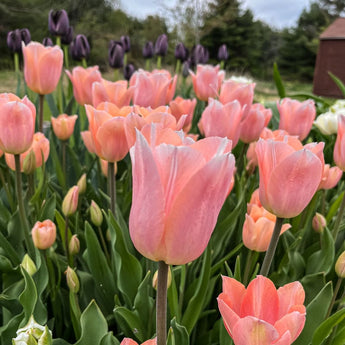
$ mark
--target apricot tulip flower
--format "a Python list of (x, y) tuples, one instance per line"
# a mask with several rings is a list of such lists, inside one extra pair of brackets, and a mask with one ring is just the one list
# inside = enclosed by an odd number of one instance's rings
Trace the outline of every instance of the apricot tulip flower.
[(73, 133), (75, 125), (75, 123), (78, 117), (77, 115), (73, 115), (69, 116), (66, 114), (61, 114), (57, 117), (52, 117), (51, 120), (53, 131), (57, 138), (63, 141), (65, 141), (69, 139)]
[(334, 160), (337, 166), (343, 171), (345, 171), (345, 120), (345, 116), (339, 114), (338, 119), (338, 126), (337, 137), (333, 152)]
[(308, 135), (311, 129), (314, 120), (316, 116), (316, 110), (315, 105), (313, 100), (308, 100), (301, 102), (288, 98), (284, 98), (281, 103), (277, 103), (277, 107), (280, 115), (279, 129), (285, 130), (291, 135), (297, 135), (300, 140), (304, 140)]
[(63, 63), (63, 50), (58, 46), (50, 47), (46, 47), (42, 44), (37, 42), (30, 42), (26, 47), (23, 43), (24, 71), (24, 75), (26, 83), (31, 90), (41, 95), (52, 93), (55, 89), (60, 79)]
[(340, 180), (342, 176), (343, 171), (339, 168), (336, 166), (332, 167), (331, 168), (329, 164), (325, 164), (321, 181), (319, 186), (318, 189), (324, 189), (326, 190), (334, 188), (338, 183)]
[[(137, 131), (137, 141), (130, 151), (133, 170), (133, 200), (130, 214), (129, 225), (131, 239), (139, 252), (146, 257), (155, 261), (163, 261), (167, 264), (181, 265), (192, 261), (201, 255), (207, 245), (216, 223), (219, 212), (229, 191), (234, 167), (234, 157), (230, 153), (231, 143), (228, 139), (215, 137), (205, 139), (186, 145), (176, 146), (164, 143), (156, 146), (151, 142), (151, 147), (141, 133)], [(151, 136), (156, 134), (152, 132)]]
[(187, 118), (184, 124), (183, 128), (185, 132), (189, 131), (192, 125), (192, 121), (196, 104), (196, 99), (182, 99), (184, 98), (178, 96), (174, 100), (169, 103), (171, 112), (174, 117), (175, 117), (177, 121), (184, 115), (187, 115)]
[(32, 229), (32, 237), (35, 247), (42, 250), (50, 248), (54, 243), (56, 239), (56, 226), (51, 220), (47, 219), (42, 222), (38, 221), (37, 221)]
[(323, 152), (324, 143), (314, 143), (306, 145), (301, 149), (297, 149), (286, 142), (277, 142), (270, 139), (266, 140), (260, 139), (257, 143), (256, 148), (256, 152), (258, 160), (260, 179), (259, 195), (262, 205), (270, 212), (281, 218), (289, 218), (297, 216), (308, 204), (317, 190), (321, 180), (324, 166)]
[(239, 282), (232, 278), (223, 276), (223, 291), (218, 297), (218, 305), (226, 329), (233, 340), (235, 345), (290, 345), (297, 339), (304, 327), (306, 316), (306, 309), (304, 305), (305, 293), (303, 287), (298, 281), (287, 284), (281, 287), (277, 290), (271, 280), (260, 275), (251, 281), (247, 288)]
[[(138, 345), (138, 343), (130, 338), (124, 338), (120, 344), (121, 345)], [(155, 339), (157, 338), (148, 340), (141, 344), (142, 345), (157, 345), (157, 340)]]

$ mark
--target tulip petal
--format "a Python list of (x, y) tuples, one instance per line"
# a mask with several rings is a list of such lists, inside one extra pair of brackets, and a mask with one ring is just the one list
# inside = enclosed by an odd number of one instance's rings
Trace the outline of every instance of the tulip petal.
[(226, 329), (230, 336), (232, 337), (234, 327), (240, 319), (240, 318), (229, 305), (229, 300), (227, 295), (223, 293), (222, 292), (217, 299), (218, 303), (218, 307), (223, 319), (223, 322)]
[(287, 331), (291, 334), (291, 338), (292, 342), (295, 341), (302, 331), (305, 323), (306, 317), (305, 313), (301, 313), (297, 311), (293, 312), (285, 315), (274, 324), (275, 329), (276, 328), (280, 335), (282, 335)]
[(303, 305), (305, 298), (305, 293), (302, 285), (300, 282), (296, 281), (285, 285), (279, 288), (277, 292), (279, 297), (279, 306), (280, 304), (279, 313), (279, 318), (288, 313), (291, 312), (291, 308), (295, 306), (296, 305)]
[(226, 297), (225, 301), (228, 305), (235, 313), (239, 315), (240, 314), (242, 301), (243, 298), (246, 290), (243, 284), (232, 278), (224, 276), (222, 276), (222, 287), (223, 293)]
[(135, 341), (129, 338), (124, 338), (121, 343), (120, 345), (137, 345), (139, 344)]
[(273, 344), (276, 345), (289, 345), (294, 341), (292, 341), (290, 332), (286, 331), (288, 332), (286, 332)]

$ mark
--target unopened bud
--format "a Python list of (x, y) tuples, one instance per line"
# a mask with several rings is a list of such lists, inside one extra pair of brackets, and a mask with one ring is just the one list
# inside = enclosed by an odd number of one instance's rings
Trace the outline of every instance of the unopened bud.
[(28, 254), (25, 254), (23, 259), (21, 265), (26, 271), (30, 276), (37, 272), (37, 268), (34, 262), (30, 257)]
[(325, 217), (321, 214), (320, 213), (316, 213), (312, 220), (312, 226), (315, 231), (319, 233), (322, 233), (327, 224)]
[(71, 292), (76, 293), (74, 294), (78, 293), (80, 286), (79, 280), (77, 275), (75, 271), (70, 267), (68, 266), (66, 271), (65, 272), (66, 276), (67, 284)]
[(35, 224), (32, 230), (32, 237), (35, 247), (42, 250), (50, 248), (54, 243), (56, 239), (56, 226), (51, 220), (47, 219), (42, 222), (38, 221)]
[(29, 174), (34, 172), (36, 168), (36, 158), (35, 154), (33, 150), (31, 150), (25, 157), (23, 163), (23, 171), (25, 174)]
[(77, 185), (79, 189), (79, 195), (84, 194), (86, 190), (87, 183), (86, 182), (86, 174), (84, 173), (80, 178), (77, 183)]
[(69, 245), (69, 252), (71, 256), (78, 254), (80, 250), (80, 242), (77, 236), (78, 235), (73, 235), (70, 240)]
[[(154, 274), (152, 281), (152, 285), (154, 289), (157, 289), (158, 281), (158, 269)], [(169, 265), (167, 280), (167, 288), (169, 288), (171, 284), (172, 279), (170, 266)]]
[(91, 222), (96, 226), (101, 226), (101, 225), (103, 221), (103, 217), (102, 212), (98, 205), (97, 205), (95, 201), (92, 200), (91, 202), (90, 211)]
[(345, 250), (338, 258), (335, 265), (335, 271), (339, 278), (345, 278)]
[(78, 186), (74, 186), (70, 188), (63, 201), (62, 206), (62, 211), (65, 216), (69, 216), (75, 213), (77, 209), (78, 204), (78, 200), (79, 190)]

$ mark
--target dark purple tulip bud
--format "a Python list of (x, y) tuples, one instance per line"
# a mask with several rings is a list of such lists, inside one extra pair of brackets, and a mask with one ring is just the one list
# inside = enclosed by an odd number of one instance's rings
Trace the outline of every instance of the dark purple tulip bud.
[(129, 36), (121, 36), (120, 40), (122, 44), (125, 54), (126, 53), (130, 51), (130, 40)]
[(80, 34), (75, 37), (75, 39), (71, 42), (70, 47), (70, 52), (73, 59), (79, 61), (83, 59), (88, 57), (90, 53), (90, 46), (88, 41), (85, 35), (81, 34)]
[(225, 44), (224, 44), (220, 46), (218, 50), (218, 54), (217, 57), (219, 61), (223, 61), (227, 60), (229, 56), (227, 48)]
[(110, 43), (108, 53), (109, 65), (113, 68), (121, 68), (123, 67), (124, 53), (124, 49), (121, 42), (119, 41), (113, 41), (113, 39)]
[(55, 36), (63, 36), (67, 34), (69, 26), (69, 20), (67, 12), (63, 9), (61, 10), (53, 11), (52, 9), (49, 13), (48, 22), (48, 28), (50, 33)]
[(16, 29), (16, 30), (8, 32), (7, 37), (7, 45), (10, 50), (14, 53), (19, 53), (21, 50), (21, 42), (22, 42), (20, 30), (18, 29)]
[(148, 41), (144, 46), (142, 51), (144, 59), (149, 59), (153, 57), (154, 53), (154, 47), (152, 42), (150, 41)]
[(124, 78), (129, 81), (131, 77), (135, 71), (135, 69), (134, 65), (130, 63), (131, 64), (127, 64), (124, 68), (124, 72), (123, 70), (124, 76)]
[(161, 56), (165, 56), (167, 52), (168, 46), (168, 40), (167, 35), (163, 34), (157, 38), (157, 39), (155, 43), (155, 54)]
[(188, 50), (184, 45), (183, 43), (179, 43), (176, 45), (175, 52), (175, 58), (182, 61), (183, 63), (188, 57)]
[(73, 26), (72, 28), (71, 25), (68, 29), (67, 34), (62, 36), (61, 37), (61, 43), (67, 45), (68, 45), (72, 42), (74, 34)]
[(20, 30), (21, 35), (21, 39), (25, 44), (26, 46), (31, 40), (31, 36), (30, 31), (26, 28)]
[(207, 49), (203, 46), (201, 44), (197, 44), (194, 48), (193, 46), (191, 57), (192, 61), (192, 63), (195, 67), (198, 64), (206, 64), (209, 58), (209, 53)]
[(54, 44), (51, 38), (49, 37), (45, 37), (42, 42), (43, 45), (47, 47), (49, 46), (53, 47), (51, 46), (54, 46)]
[(188, 77), (190, 73), (189, 74), (190, 66), (190, 60), (185, 60), (187, 61), (183, 62), (182, 69), (182, 74), (184, 78), (187, 78)]
[(209, 60), (209, 50), (207, 48), (203, 47), (204, 48), (204, 52), (202, 58), (200, 62), (203, 64), (206, 64)]

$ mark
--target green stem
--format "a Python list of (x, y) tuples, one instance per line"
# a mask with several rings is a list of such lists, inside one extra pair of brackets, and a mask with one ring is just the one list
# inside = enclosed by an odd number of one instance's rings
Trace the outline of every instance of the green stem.
[(128, 57), (126, 52), (124, 55), (123, 63), (125, 67), (127, 64)]
[(101, 243), (105, 253), (105, 255), (107, 259), (108, 263), (110, 263), (111, 259), (110, 261), (110, 256), (108, 250), (107, 245), (104, 238), (102, 231), (102, 230), (99, 225), (98, 227), (98, 231), (100, 239), (101, 239)]
[(5, 178), (1, 167), (0, 170), (0, 179), (2, 183), (5, 190), (10, 207), (13, 212), (14, 212), (15, 209), (14, 202), (12, 195), (10, 192), (8, 185), (8, 184), (5, 180)]
[(114, 80), (115, 82), (119, 80), (119, 70), (120, 69), (116, 68), (114, 70)]
[(82, 65), (86, 70), (87, 66), (87, 63), (85, 58), (82, 58)]
[(68, 230), (69, 222), (69, 218), (67, 215), (65, 218), (65, 253), (67, 258), (67, 262), (69, 266), (71, 264), (70, 262), (69, 245)]
[(62, 168), (63, 174), (65, 178), (65, 181), (67, 181), (66, 170), (66, 151), (67, 141), (61, 141), (61, 149), (62, 153), (61, 151), (62, 157)]
[(57, 44), (60, 48), (61, 46), (61, 37), (60, 36), (56, 36), (56, 46)]
[(224, 68), (224, 61), (223, 59), (220, 63), (220, 69), (223, 70)]
[(30, 200), (34, 194), (35, 192), (35, 177), (34, 172), (27, 174), (28, 188), (28, 200)]
[(284, 218), (277, 217), (276, 222), (272, 236), (269, 246), (268, 250), (267, 251), (260, 271), (260, 275), (267, 276), (274, 256), (278, 242), (281, 230), (283, 224)]
[(341, 285), (343, 278), (339, 277), (333, 293), (332, 299), (330, 304), (326, 315), (325, 320), (330, 316), (332, 310)]
[(243, 284), (246, 286), (248, 282), (251, 269), (252, 265), (254, 251), (250, 250), (248, 254), (246, 260), (246, 264), (243, 279)]
[(108, 194), (110, 197), (110, 199), (111, 203), (110, 208), (114, 216), (115, 216), (116, 212), (116, 178), (114, 172), (115, 167), (115, 163), (113, 162), (108, 162)]
[(63, 45), (64, 57), (64, 63), (66, 68), (68, 69), (69, 67), (69, 60), (68, 45)]
[(150, 71), (151, 67), (151, 59), (146, 59), (145, 65), (145, 69), (146, 71)]
[(24, 204), (24, 202), (22, 192), (22, 181), (20, 161), (20, 157), (19, 153), (14, 155), (15, 161), (16, 181), (16, 185), (18, 204), (19, 214), (24, 236), (25, 243), (30, 257), (35, 261), (35, 251), (32, 240), (30, 237), (30, 229), (26, 215)]
[(177, 59), (175, 73), (177, 76), (180, 72), (181, 70), (181, 60), (179, 59)]
[(157, 341), (157, 345), (166, 345), (167, 333), (166, 335), (167, 301), (167, 284), (168, 272), (169, 266), (163, 261), (159, 261), (158, 276), (157, 288), (156, 307), (156, 327)]
[(179, 308), (180, 316), (182, 313), (183, 302), (185, 289), (186, 277), (186, 273), (187, 269), (186, 265), (181, 265), (181, 274), (179, 290)]
[(39, 95), (39, 118), (38, 131), (43, 133), (43, 122), (44, 106), (44, 95)]
[(17, 75), (20, 74), (19, 61), (19, 55), (18, 53), (14, 53), (14, 63), (15, 71)]
[(340, 225), (343, 215), (345, 208), (345, 192), (342, 199), (342, 200), (337, 216), (333, 229), (333, 237), (334, 241), (336, 241), (338, 233), (339, 233)]
[(161, 62), (162, 58), (163, 57), (159, 56), (157, 58), (157, 69), (161, 69)]

